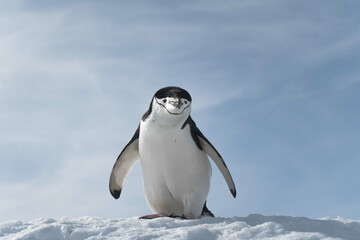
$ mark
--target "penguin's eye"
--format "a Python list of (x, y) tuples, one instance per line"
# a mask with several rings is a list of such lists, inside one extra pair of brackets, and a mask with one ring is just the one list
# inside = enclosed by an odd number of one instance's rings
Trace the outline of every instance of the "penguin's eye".
[(189, 102), (186, 100), (183, 102), (186, 104)]
[(168, 101), (164, 98), (162, 101), (164, 102), (162, 103), (166, 103)]

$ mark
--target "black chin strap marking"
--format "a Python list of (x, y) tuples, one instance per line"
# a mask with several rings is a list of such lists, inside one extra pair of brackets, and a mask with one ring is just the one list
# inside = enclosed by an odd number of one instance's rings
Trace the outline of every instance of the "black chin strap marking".
[(191, 103), (186, 107), (181, 111), (183, 112), (177, 113), (173, 113), (168, 110), (165, 106), (166, 105), (164, 105), (159, 102), (158, 102), (157, 98), (155, 98), (156, 102), (160, 105), (165, 108), (168, 113), (172, 115), (181, 115), (184, 111), (184, 110), (190, 106), (191, 104)]

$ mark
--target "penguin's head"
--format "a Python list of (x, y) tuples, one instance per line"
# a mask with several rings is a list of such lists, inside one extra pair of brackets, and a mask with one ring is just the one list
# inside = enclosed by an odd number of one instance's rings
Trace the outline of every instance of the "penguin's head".
[(192, 99), (189, 93), (185, 90), (181, 88), (172, 86), (159, 89), (155, 94), (149, 109), (147, 113), (143, 117), (144, 121), (149, 115), (153, 115), (156, 120), (161, 122), (162, 125), (174, 125), (178, 123), (186, 120), (190, 114), (191, 110), (191, 103)]

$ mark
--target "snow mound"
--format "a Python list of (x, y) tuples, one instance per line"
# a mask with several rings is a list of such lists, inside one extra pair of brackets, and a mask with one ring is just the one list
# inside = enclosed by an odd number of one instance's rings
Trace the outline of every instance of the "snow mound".
[(211, 218), (209, 217), (196, 220), (186, 220), (167, 218), (160, 218), (152, 220), (140, 220), (134, 218), (107, 219), (95, 217), (83, 217), (72, 219), (64, 218), (57, 220), (45, 218), (38, 219), (27, 222), (19, 221), (12, 221), (0, 223), (0, 239), (45, 240), (52, 240), (115, 239), (191, 239), (197, 240), (228, 239), (323, 239), (335, 239), (360, 240), (360, 221), (346, 220), (340, 218), (334, 219), (318, 219), (316, 220), (303, 217), (273, 216), (249, 215), (248, 217), (218, 218)]

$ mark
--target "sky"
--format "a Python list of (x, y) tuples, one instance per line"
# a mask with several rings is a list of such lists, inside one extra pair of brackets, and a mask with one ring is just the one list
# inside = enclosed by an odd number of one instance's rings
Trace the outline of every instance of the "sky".
[(285, 0), (171, 1), (90, 1), (0, 0), (0, 190), (0, 221), (17, 220), (28, 220), (41, 217), (59, 218), (64, 217), (95, 216), (107, 218), (129, 217), (150, 214), (142, 189), (141, 166), (137, 163), (125, 181), (120, 200), (113, 199), (108, 190), (110, 172), (118, 155), (134, 133), (155, 92), (164, 86), (178, 86), (188, 90), (192, 97), (192, 117), (205, 135), (223, 156), (234, 179), (237, 189), (237, 198), (233, 199), (222, 176), (214, 164), (207, 206), (216, 216), (227, 217), (237, 216), (244, 217), (250, 214), (300, 216), (315, 218), (342, 216), (351, 219), (360, 219), (360, 113), (358, 105), (360, 101), (360, 20), (358, 1), (289, 1)]

